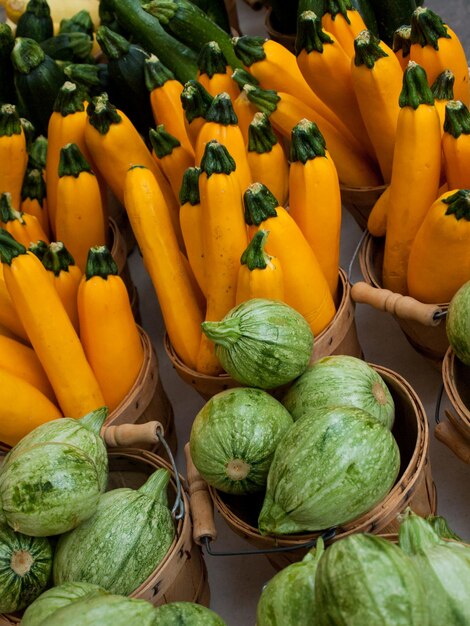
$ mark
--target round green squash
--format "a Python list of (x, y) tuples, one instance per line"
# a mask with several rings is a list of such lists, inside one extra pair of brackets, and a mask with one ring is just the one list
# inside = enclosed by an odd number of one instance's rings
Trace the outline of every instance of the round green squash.
[(243, 494), (261, 491), (265, 488), (267, 475), (275, 450), (279, 442), (293, 425), (292, 417), (282, 405), (265, 391), (253, 388), (234, 388), (222, 392), (212, 397), (197, 414), (192, 427), (190, 438), (190, 449), (193, 462), (203, 478), (212, 486), (226, 493)]
[(109, 594), (86, 596), (62, 607), (50, 615), (40, 624), (43, 626), (157, 626), (156, 615), (156, 610), (151, 603), (144, 600), (134, 599), (118, 595)]
[(203, 606), (194, 603), (181, 601), (179, 602), (173, 602), (156, 608), (156, 617), (155, 626), (226, 626), (225, 621), (213, 611)]
[(381, 625), (386, 626), (428, 626), (429, 622), (427, 599), (420, 578), (420, 572), (414, 566), (413, 562), (398, 546), (379, 537), (366, 534), (353, 534), (330, 545), (319, 562), (315, 584), (315, 600), (319, 625), (344, 624), (351, 626)]
[(0, 525), (0, 613), (6, 613), (15, 612), (27, 606), (41, 594), (48, 584), (52, 566), (52, 549), (48, 539), (31, 537), (15, 532), (5, 525)]
[(167, 504), (167, 495), (166, 491), (170, 476), (166, 469), (159, 469), (151, 475), (143, 486), (138, 489), (122, 488), (109, 491), (101, 496), (95, 515), (70, 532), (61, 536), (58, 542), (53, 563), (53, 576), (54, 584), (58, 585), (68, 581), (82, 581), (96, 584), (115, 594), (129, 595), (147, 579), (168, 552), (175, 536), (175, 528), (172, 516)]
[(9, 452), (0, 468), (0, 514), (13, 529), (27, 535), (40, 537), (61, 534), (75, 527), (95, 512), (101, 494), (105, 489), (107, 478), (107, 455), (105, 446), (99, 434), (108, 410), (104, 408), (93, 412), (81, 419), (63, 418), (41, 425), (26, 436)]
[(390, 429), (393, 425), (394, 417), (394, 401), (386, 384), (379, 374), (369, 365), (362, 360), (351, 356), (339, 355), (325, 357), (316, 361), (296, 380), (283, 397), (282, 402), (296, 421), (307, 413), (337, 406), (352, 406), (365, 410)]
[(308, 624), (312, 626), (317, 623), (314, 595), (315, 580), (318, 563), (324, 551), (323, 541), (320, 537), (316, 548), (312, 548), (300, 562), (293, 563), (276, 574), (264, 587), (257, 605), (257, 615), (256, 626), (298, 626), (302, 624)]
[(403, 551), (410, 556), (420, 574), (421, 579), (427, 592), (427, 601), (430, 611), (430, 625), (435, 626), (444, 624), (448, 626), (459, 626), (463, 624), (470, 624), (470, 547), (460, 542), (443, 540), (427, 520), (409, 511), (401, 522), (399, 530), (399, 544)]
[(368, 413), (354, 407), (338, 407), (307, 415), (297, 421), (278, 445), (269, 471), (266, 492), (258, 523), (261, 534), (283, 534), (324, 530), (348, 522), (365, 513), (379, 503), (391, 489), (399, 472), (400, 456), (398, 446), (391, 432)]
[(470, 280), (458, 290), (450, 301), (446, 321), (446, 331), (449, 342), (456, 356), (466, 365), (470, 365)]
[(21, 622), (21, 626), (39, 626), (47, 623), (46, 620), (56, 611), (74, 602), (79, 599), (96, 595), (108, 594), (108, 592), (98, 586), (89, 583), (75, 582), (71, 582), (53, 587), (42, 593), (33, 603), (28, 606), (23, 615)]
[(305, 318), (294, 309), (283, 302), (265, 299), (251, 299), (236, 306), (219, 322), (202, 322), (202, 330), (216, 345), (215, 352), (225, 371), (236, 380), (244, 385), (266, 389), (270, 389), (288, 383), (304, 372), (311, 358), (313, 347), (313, 335)]

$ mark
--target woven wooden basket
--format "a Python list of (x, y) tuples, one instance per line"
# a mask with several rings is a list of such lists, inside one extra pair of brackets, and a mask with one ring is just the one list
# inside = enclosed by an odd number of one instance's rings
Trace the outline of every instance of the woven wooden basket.
[(366, 230), (368, 218), (372, 208), (378, 199), (386, 189), (387, 185), (383, 185), (374, 187), (352, 188), (344, 185), (340, 185), (341, 196), (342, 204), (351, 215), (362, 230)]
[[(138, 424), (154, 421), (160, 422), (163, 426), (165, 437), (173, 453), (176, 453), (177, 445), (177, 438), (175, 429), (173, 408), (163, 387), (159, 373), (157, 355), (149, 336), (143, 328), (139, 327), (139, 330), (144, 352), (144, 362), (136, 380), (128, 394), (106, 419), (105, 426), (125, 424), (125, 423)], [(158, 452), (163, 453), (161, 446), (157, 446)]]
[(448, 422), (440, 422), (436, 425), (434, 433), (437, 439), (449, 447), (461, 460), (470, 465), (470, 367), (463, 364), (456, 356), (450, 346), (444, 358), (442, 366), (442, 374), (444, 387), (455, 412), (445, 411)]
[[(436, 490), (432, 478), (429, 457), (429, 432), (425, 411), (417, 395), (407, 381), (395, 372), (380, 366), (373, 365), (374, 369), (382, 376), (391, 391), (396, 407), (396, 414), (393, 432), (399, 446), (401, 455), (401, 467), (396, 483), (387, 496), (369, 512), (354, 520), (337, 528), (335, 538), (338, 539), (357, 532), (370, 532), (375, 534), (396, 532), (398, 528), (397, 514), (409, 506), (417, 513), (423, 516), (435, 513), (437, 502)], [(292, 551), (266, 555), (275, 569), (281, 569), (291, 563), (300, 560), (304, 555), (307, 549), (302, 545), (315, 538), (320, 533), (307, 533), (285, 536), (264, 536), (259, 533), (257, 526), (257, 518), (262, 504), (263, 496), (229, 496), (209, 487), (209, 493), (215, 507), (232, 530), (260, 550), (276, 547), (290, 547)], [(194, 499), (192, 508), (194, 524), (194, 532), (204, 533), (207, 526), (208, 508)], [(194, 491), (194, 477), (188, 474), (190, 491)], [(207, 486), (199, 476), (198, 489), (202, 491)], [(194, 534), (195, 541), (201, 542), (203, 534)]]
[(369, 233), (365, 237), (359, 253), (359, 261), (362, 274), (366, 283), (356, 283), (352, 289), (352, 296), (355, 301), (369, 304), (376, 308), (393, 314), (410, 344), (421, 354), (429, 360), (436, 368), (440, 369), (443, 357), (449, 345), (445, 328), (444, 316), (448, 308), (448, 303), (424, 304), (410, 297), (397, 294), (382, 288), (382, 272), (384, 245), (384, 239), (372, 237)]
[[(339, 274), (338, 304), (335, 316), (331, 322), (314, 340), (314, 347), (312, 357), (312, 362), (324, 356), (335, 354), (345, 354), (361, 358), (362, 350), (358, 340), (355, 318), (355, 304), (351, 297), (351, 287), (344, 270), (340, 269)], [(171, 363), (182, 380), (194, 388), (206, 400), (225, 389), (242, 386), (226, 373), (216, 376), (210, 376), (202, 374), (186, 366), (176, 353), (166, 333), (164, 339), (164, 346)]]
[[(210, 602), (210, 593), (206, 568), (200, 548), (193, 542), (189, 499), (185, 490), (184, 477), (179, 476), (182, 486), (182, 499), (184, 506), (184, 517), (176, 522), (176, 537), (167, 554), (155, 570), (129, 597), (144, 599), (156, 606), (176, 601), (188, 601), (198, 603), (208, 607)], [(139, 488), (153, 472), (162, 467), (169, 470), (172, 476), (168, 489), (170, 508), (176, 499), (177, 489), (174, 470), (169, 462), (149, 451), (132, 448), (121, 448), (109, 451), (109, 471), (108, 490), (124, 487)], [(20, 624), (21, 615), (0, 615), (0, 624)], [(129, 438), (139, 440), (135, 430)], [(148, 443), (155, 438), (150, 435)], [(120, 439), (119, 433), (115, 433), (117, 439)], [(151, 434), (150, 429), (146, 429), (146, 433)], [(143, 442), (148, 435), (143, 434)], [(128, 438), (124, 434), (123, 441)]]

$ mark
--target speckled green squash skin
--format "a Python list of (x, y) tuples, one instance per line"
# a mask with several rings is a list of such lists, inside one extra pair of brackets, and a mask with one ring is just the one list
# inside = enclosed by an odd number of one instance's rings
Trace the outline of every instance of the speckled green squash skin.
[(28, 535), (37, 536), (49, 536), (63, 533), (75, 527), (94, 513), (98, 504), (101, 492), (102, 478), (98, 473), (96, 465), (88, 455), (75, 446), (64, 443), (41, 443), (28, 448), (5, 463), (0, 474), (0, 500), (6, 520), (13, 529)]
[(104, 491), (106, 486), (108, 466), (108, 458), (105, 445), (100, 435), (100, 430), (108, 413), (105, 407), (94, 411), (80, 419), (68, 418), (61, 418), (44, 424), (36, 428), (23, 438), (9, 451), (4, 460), (2, 471), (12, 460), (20, 455), (26, 450), (41, 443), (63, 442), (76, 447), (88, 454), (95, 463), (100, 481), (100, 490)]
[(295, 420), (314, 410), (338, 406), (352, 406), (365, 410), (375, 417), (386, 426), (391, 429), (394, 419), (394, 404), (393, 399), (387, 386), (379, 374), (365, 362), (352, 356), (339, 355), (325, 357), (312, 364), (305, 373), (296, 380), (283, 397), (282, 402)]
[(150, 603), (144, 600), (133, 599), (117, 595), (107, 594), (109, 595), (95, 595), (91, 597), (85, 597), (63, 607), (47, 617), (41, 624), (42, 626), (157, 626), (156, 615), (156, 610)]
[(379, 503), (390, 490), (399, 472), (400, 456), (398, 446), (391, 432), (374, 418), (360, 409), (349, 407), (340, 407), (304, 416), (295, 423), (278, 445), (269, 471), (265, 498), (258, 522), (261, 534), (284, 534), (328, 529), (349, 521), (365, 513)]
[(156, 608), (156, 617), (155, 626), (226, 626), (225, 621), (213, 611), (203, 606), (189, 602), (173, 602)]
[[(212, 397), (198, 413), (193, 423), (190, 438), (190, 448), (193, 462), (203, 478), (211, 485), (223, 492), (239, 494), (261, 491), (265, 488), (268, 471), (276, 448), (279, 442), (293, 425), (292, 417), (282, 405), (265, 391), (253, 388), (234, 388), (220, 393)], [(249, 465), (249, 472), (245, 478), (235, 480), (227, 474), (227, 463), (237, 458)]]
[(314, 340), (313, 335), (307, 322), (298, 312), (282, 302), (263, 299), (252, 299), (237, 306), (228, 313), (220, 325), (229, 325), (232, 321), (237, 323), (240, 337), (231, 347), (227, 348), (222, 345), (216, 345), (216, 354), (226, 372), (243, 385), (269, 389), (288, 383), (304, 372), (311, 358)]
[(446, 319), (446, 331), (449, 342), (457, 357), (466, 365), (470, 365), (470, 281), (462, 286), (456, 293), (450, 302)]
[(402, 521), (399, 531), (399, 544), (403, 551), (410, 556), (420, 573), (420, 577), (427, 591), (427, 601), (430, 611), (430, 625), (435, 626), (444, 624), (448, 626), (459, 626), (470, 623), (470, 548), (462, 543), (457, 543), (453, 541), (444, 541), (432, 528), (428, 521), (412, 513)]
[(39, 626), (43, 623), (56, 611), (84, 597), (91, 597), (95, 595), (104, 595), (108, 593), (103, 589), (90, 583), (70, 582), (62, 585), (53, 587), (44, 592), (25, 610), (21, 622), (21, 626)]
[[(73, 530), (60, 538), (56, 550), (53, 566), (53, 579), (55, 585), (70, 581), (78, 580), (97, 584), (114, 594), (130, 595), (156, 568), (168, 551), (175, 536), (175, 528), (171, 513), (167, 506), (160, 501), (160, 491), (153, 497), (139, 490), (122, 488), (113, 490), (102, 495), (95, 515)], [(146, 486), (150, 485), (159, 472), (155, 472), (148, 480)]]
[(376, 536), (364, 534), (353, 534), (332, 544), (327, 549), (318, 566), (315, 588), (315, 599), (320, 626), (330, 626), (334, 624), (346, 624), (350, 626), (382, 625), (387, 626), (428, 626), (429, 620), (426, 596), (420, 582), (420, 573), (415, 568), (410, 558), (394, 544)]
[[(0, 526), (0, 612), (8, 613), (23, 609), (39, 596), (48, 584), (52, 566), (52, 548), (47, 538), (35, 538), (16, 533), (6, 526)], [(19, 573), (12, 568), (12, 558), (23, 553), (26, 559), (30, 560), (29, 568), (23, 573)]]
[(315, 579), (318, 563), (323, 553), (323, 545), (319, 539), (319, 547), (308, 552), (302, 561), (290, 565), (279, 572), (270, 580), (264, 588), (258, 601), (256, 626), (297, 626), (304, 624), (315, 626), (318, 622), (315, 606), (314, 595)]

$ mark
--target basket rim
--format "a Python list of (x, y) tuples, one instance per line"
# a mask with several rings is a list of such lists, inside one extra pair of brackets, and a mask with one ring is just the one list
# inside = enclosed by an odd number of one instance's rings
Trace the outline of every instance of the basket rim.
[(442, 363), (442, 377), (445, 390), (454, 409), (457, 413), (459, 418), (464, 422), (463, 426), (459, 423), (457, 427), (466, 426), (469, 428), (468, 436), (470, 436), (470, 409), (466, 406), (461, 397), (456, 383), (455, 372), (456, 361), (457, 357), (451, 346), (449, 346)]
[[(392, 380), (408, 397), (414, 408), (417, 426), (417, 438), (414, 450), (411, 458), (400, 478), (385, 497), (369, 511), (339, 527), (340, 532), (335, 536), (339, 538), (353, 532), (362, 532), (361, 527), (373, 528), (377, 527), (385, 509), (397, 507), (400, 511), (399, 503), (402, 495), (413, 490), (415, 484), (419, 479), (427, 461), (427, 456), (429, 445), (429, 429), (424, 408), (419, 398), (413, 388), (400, 374), (383, 366), (368, 363), (384, 378), (387, 384)], [(322, 531), (308, 532), (302, 534), (284, 535), (261, 535), (258, 529), (238, 517), (223, 501), (218, 491), (208, 485), (210, 495), (217, 509), (226, 522), (240, 534), (270, 545), (282, 545), (295, 547), (321, 534)]]

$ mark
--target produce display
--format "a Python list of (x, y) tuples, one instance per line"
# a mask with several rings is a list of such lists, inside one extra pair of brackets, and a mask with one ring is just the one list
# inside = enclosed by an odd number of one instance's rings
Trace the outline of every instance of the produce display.
[[(342, 211), (349, 193), (360, 201), (369, 193), (367, 231), (380, 240), (380, 280), (392, 299), (407, 295), (425, 304), (445, 304), (447, 338), (458, 360), (470, 367), (469, 323), (470, 91), (468, 61), (458, 36), (440, 15), (416, 0), (299, 0), (293, 3), (267, 2), (266, 27), (272, 38), (235, 31), (231, 3), (223, 0), (27, 0), (0, 0), (9, 22), (0, 24), (0, 445), (0, 613), (26, 626), (109, 624), (224, 626), (225, 621), (210, 608), (204, 553), (216, 535), (212, 503), (230, 526), (256, 547), (283, 547), (267, 556), (280, 571), (258, 593), (257, 626), (304, 624), (419, 626), (470, 624), (469, 547), (436, 513), (425, 410), (407, 382), (399, 383), (340, 338), (344, 325), (355, 323), (348, 275), (340, 268)], [(163, 446), (171, 462), (142, 478), (132, 450), (125, 470), (137, 479), (115, 489), (102, 426), (133, 421), (156, 443), (162, 431), (146, 413), (149, 395), (141, 380), (161, 389), (159, 374), (151, 370), (146, 331), (139, 326), (138, 298), (155, 298), (163, 319), (164, 347), (179, 376), (202, 395), (206, 403), (189, 418), (188, 483), (179, 481), (171, 452)], [(154, 293), (136, 293), (125, 255), (146, 274)], [(200, 563), (201, 581), (186, 571), (173, 575), (174, 561)], [(122, 427), (133, 442), (133, 427)]]

